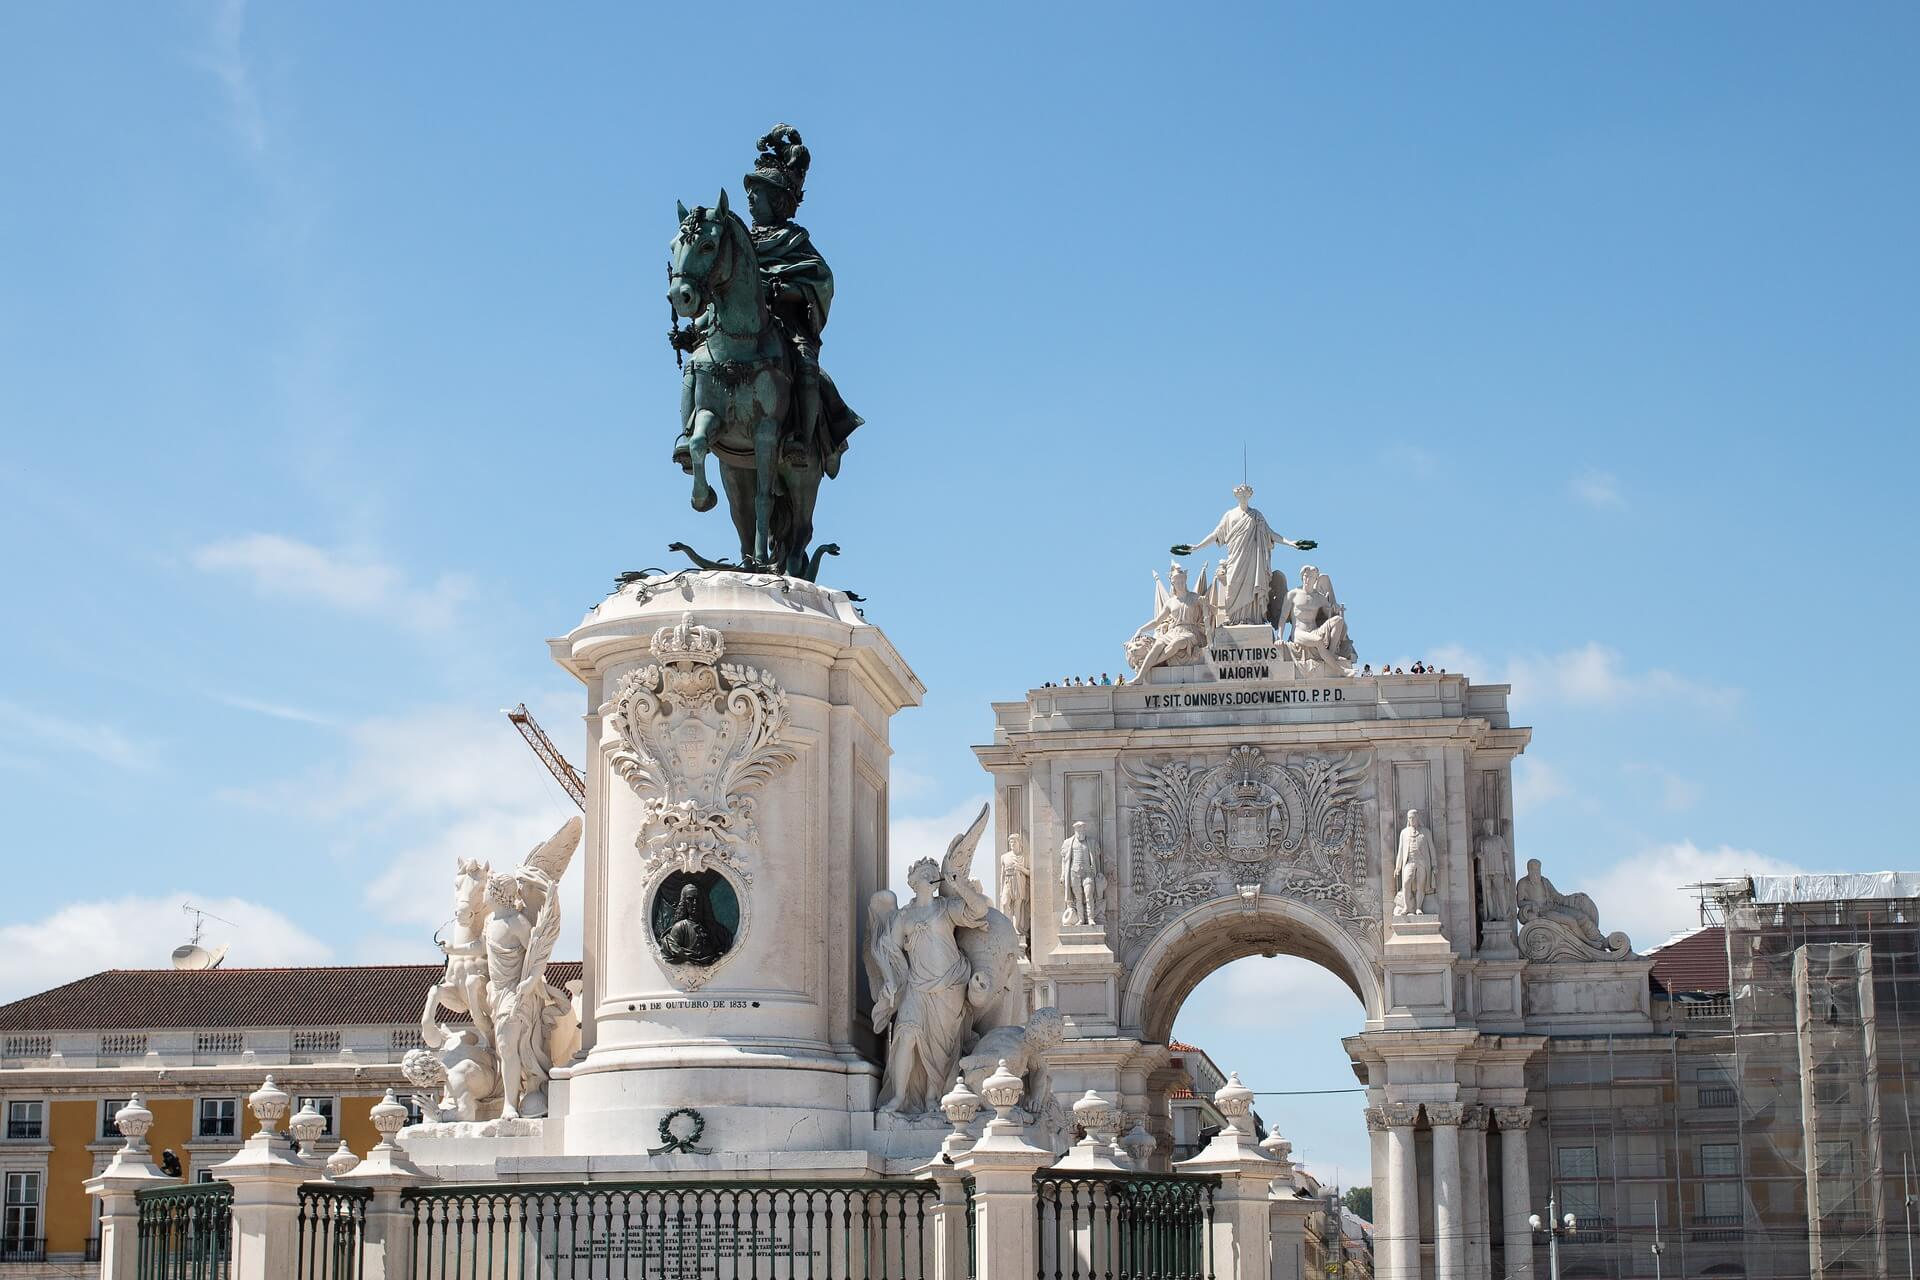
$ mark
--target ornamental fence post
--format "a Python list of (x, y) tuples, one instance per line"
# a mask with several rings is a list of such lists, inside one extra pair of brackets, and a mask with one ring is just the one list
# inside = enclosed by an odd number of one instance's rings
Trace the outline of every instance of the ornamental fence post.
[(1037, 1247), (1034, 1174), (1054, 1160), (1052, 1152), (1026, 1143), (1021, 1125), (1010, 1117), (1021, 1097), (1022, 1085), (1003, 1059), (981, 1089), (998, 1114), (986, 1125), (982, 1136), (955, 1164), (962, 1174), (973, 1179), (975, 1280), (1031, 1280), (1036, 1274)]
[(1272, 1181), (1290, 1168), (1261, 1149), (1255, 1141), (1251, 1112), (1254, 1095), (1233, 1074), (1213, 1098), (1226, 1123), (1200, 1154), (1175, 1166), (1178, 1171), (1217, 1175), (1222, 1180), (1215, 1210), (1214, 1241), (1215, 1274), (1222, 1280), (1272, 1280), (1270, 1198)]
[(393, 1139), (408, 1119), (406, 1109), (389, 1089), (381, 1102), (372, 1107), (371, 1118), (381, 1138), (363, 1160), (333, 1180), (340, 1186), (371, 1188), (372, 1197), (367, 1207), (363, 1236), (360, 1280), (408, 1280), (415, 1248), (411, 1210), (401, 1196), (404, 1190), (427, 1183), (432, 1179), (414, 1165)]
[(82, 1183), (88, 1194), (99, 1198), (100, 1280), (139, 1280), (138, 1192), (178, 1183), (152, 1164), (145, 1139), (154, 1118), (135, 1093), (113, 1118), (126, 1140), (100, 1174)]
[(301, 1185), (321, 1178), (323, 1166), (302, 1159), (287, 1136), (278, 1132), (278, 1125), (287, 1115), (290, 1099), (268, 1076), (260, 1089), (249, 1096), (249, 1105), (261, 1125), (234, 1157), (210, 1169), (212, 1176), (233, 1188), (232, 1217), (233, 1243), (230, 1280), (288, 1280), (297, 1274), (299, 1195)]

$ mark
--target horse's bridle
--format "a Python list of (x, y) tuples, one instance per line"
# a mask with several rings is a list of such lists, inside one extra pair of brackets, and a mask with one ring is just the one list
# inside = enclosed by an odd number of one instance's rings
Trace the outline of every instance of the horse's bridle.
[[(705, 272), (699, 276), (689, 276), (669, 270), (670, 284), (677, 282), (689, 284), (698, 290), (701, 300), (708, 306), (714, 305), (719, 286), (731, 283), (738, 255), (731, 243), (733, 238), (731, 225), (722, 217), (714, 220), (720, 229), (720, 247)], [(710, 210), (697, 206), (682, 225), (681, 238), (689, 243), (698, 236), (691, 229), (699, 223), (707, 221)], [(726, 275), (715, 278), (723, 258), (727, 260), (728, 268)], [(714, 327), (724, 332), (720, 325), (718, 309), (715, 305)]]

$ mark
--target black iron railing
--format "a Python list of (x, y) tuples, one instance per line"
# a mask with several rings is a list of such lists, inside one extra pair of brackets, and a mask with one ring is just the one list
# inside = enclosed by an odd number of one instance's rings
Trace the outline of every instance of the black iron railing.
[(468, 1276), (568, 1280), (914, 1280), (933, 1276), (936, 1189), (931, 1182), (785, 1183), (708, 1183), (680, 1182), (503, 1185), (417, 1188), (404, 1192), (413, 1220), (412, 1280), (464, 1280)]
[(9, 1140), (34, 1140), (43, 1138), (43, 1126), (40, 1120), (11, 1120), (7, 1121), (6, 1135)]
[(363, 1244), (366, 1209), (372, 1195), (371, 1189), (334, 1187), (326, 1184), (311, 1184), (300, 1188), (297, 1221), (297, 1260), (299, 1280), (360, 1280), (363, 1273)]
[(232, 1186), (222, 1182), (211, 1182), (137, 1192), (138, 1220), (138, 1274), (141, 1280), (226, 1280), (232, 1251)]
[(84, 1250), (83, 1261), (90, 1262), (101, 1262), (101, 1238), (93, 1235), (86, 1240)]
[(36, 1263), (46, 1261), (46, 1243), (44, 1239), (37, 1238), (5, 1236), (0, 1238), (0, 1263)]
[(966, 1280), (976, 1280), (978, 1275), (977, 1246), (976, 1181), (971, 1176), (961, 1180), (965, 1203), (966, 1255)]
[(1034, 1176), (1038, 1280), (1212, 1280), (1214, 1269), (1211, 1232), (1217, 1176), (1195, 1175), (1099, 1174), (1044, 1170)]

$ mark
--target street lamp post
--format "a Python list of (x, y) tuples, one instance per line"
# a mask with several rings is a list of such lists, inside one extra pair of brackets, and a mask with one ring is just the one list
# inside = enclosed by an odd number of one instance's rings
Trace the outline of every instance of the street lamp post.
[(1558, 1215), (1556, 1197), (1550, 1193), (1545, 1220), (1538, 1214), (1529, 1215), (1529, 1225), (1536, 1232), (1544, 1230), (1549, 1233), (1550, 1267), (1550, 1280), (1560, 1280), (1559, 1242), (1562, 1236), (1571, 1236), (1577, 1228), (1576, 1217), (1570, 1212), (1562, 1217)]

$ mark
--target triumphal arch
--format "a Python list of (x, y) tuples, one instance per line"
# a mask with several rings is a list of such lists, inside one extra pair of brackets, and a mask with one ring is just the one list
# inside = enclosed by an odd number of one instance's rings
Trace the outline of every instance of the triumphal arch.
[(1182, 1001), (1206, 975), (1241, 956), (1287, 954), (1319, 963), (1345, 981), (1365, 1008), (1365, 1029), (1345, 1042), (1367, 1092), (1382, 1270), (1400, 1277), (1488, 1277), (1491, 1238), (1507, 1237), (1517, 1257), (1528, 1251), (1527, 1068), (1549, 1034), (1650, 1030), (1649, 965), (1620, 933), (1604, 934), (1590, 900), (1556, 890), (1535, 861), (1516, 874), (1512, 766), (1531, 736), (1509, 718), (1509, 687), (1418, 665), (1413, 672), (1360, 662), (1345, 607), (1322, 569), (1273, 562), (1296, 544), (1274, 533), (1244, 485), (1210, 541), (1223, 553), (1208, 572), (1188, 569), (1196, 550), (1180, 546), (1148, 620), (1124, 648), (1138, 676), (1121, 684), (1048, 685), (994, 706), (993, 740), (974, 751), (993, 778), (1003, 902), (1024, 910), (1023, 998), (1029, 1008), (1058, 1008), (1067, 1032), (1049, 1067), (1054, 1101), (1069, 1102), (1085, 1088), (1108, 1089), (1162, 1141), (1168, 1089), (1184, 1083), (1165, 1048)]

